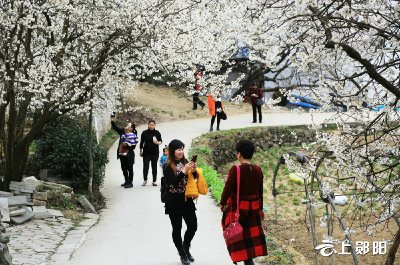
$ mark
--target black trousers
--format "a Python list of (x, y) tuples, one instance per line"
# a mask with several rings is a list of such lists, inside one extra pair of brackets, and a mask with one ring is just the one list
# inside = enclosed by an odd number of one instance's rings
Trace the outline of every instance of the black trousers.
[(128, 156), (120, 156), (119, 159), (120, 157), (121, 168), (125, 179), (125, 183), (128, 184), (132, 184), (133, 178), (133, 164), (129, 165), (129, 163)]
[(262, 117), (261, 106), (258, 106), (254, 103), (252, 103), (253, 115), (253, 122), (256, 122), (257, 120), (257, 113), (256, 113), (258, 109), (259, 118), (259, 122), (262, 122)]
[(193, 96), (193, 109), (197, 109), (197, 104), (199, 104), (201, 106), (205, 106), (205, 103), (200, 100), (198, 96), (199, 96), (199, 93), (194, 93)]
[(216, 115), (213, 115), (211, 119), (211, 127), (214, 125), (215, 119), (217, 115), (217, 127), (218, 129), (220, 124), (222, 112), (216, 112)]
[[(171, 214), (169, 215), (172, 227), (172, 238), (175, 245), (178, 251), (182, 250), (182, 246), (184, 241), (185, 244), (189, 246), (197, 230), (197, 217), (195, 212), (194, 212), (183, 215), (177, 214)], [(184, 238), (183, 242), (182, 242), (181, 232), (182, 228), (182, 218), (185, 222), (187, 227), (187, 229), (184, 235)]]
[(151, 162), (152, 172), (153, 178), (153, 182), (156, 182), (157, 178), (157, 164), (159, 155), (157, 154), (155, 155), (143, 155), (143, 175), (144, 181), (148, 181), (147, 180), (149, 170), (150, 160)]

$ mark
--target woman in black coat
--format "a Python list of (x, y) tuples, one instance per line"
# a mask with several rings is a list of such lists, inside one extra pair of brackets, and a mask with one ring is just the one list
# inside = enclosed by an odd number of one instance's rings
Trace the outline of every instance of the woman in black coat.
[(151, 161), (153, 180), (152, 185), (157, 186), (156, 182), (157, 178), (157, 166), (159, 154), (159, 147), (162, 143), (161, 133), (157, 130), (154, 129), (156, 124), (154, 120), (150, 120), (148, 123), (148, 129), (142, 132), (140, 142), (140, 156), (143, 157), (143, 175), (144, 181), (142, 185), (144, 187), (147, 183), (147, 179), (149, 167)]
[[(165, 214), (169, 215), (172, 227), (172, 238), (180, 256), (181, 262), (186, 265), (195, 260), (189, 251), (190, 244), (197, 230), (197, 217), (195, 212), (196, 208), (192, 198), (185, 198), (185, 192), (188, 179), (187, 174), (189, 170), (195, 171), (197, 165), (193, 162), (188, 163), (184, 156), (184, 144), (179, 140), (173, 140), (169, 145), (169, 155), (168, 160), (164, 168), (164, 176), (168, 186), (167, 191), (167, 197), (165, 205)], [(182, 219), (186, 222), (187, 229), (182, 243), (181, 231), (182, 227)]]

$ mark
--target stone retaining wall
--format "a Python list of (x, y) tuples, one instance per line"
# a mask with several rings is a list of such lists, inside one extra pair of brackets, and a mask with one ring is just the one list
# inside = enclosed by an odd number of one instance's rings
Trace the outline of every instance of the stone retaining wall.
[[(315, 132), (310, 130), (306, 126), (302, 125), (300, 126), (293, 126), (289, 127), (285, 126), (273, 127), (259, 127), (247, 129), (238, 129), (220, 132), (221, 133), (214, 133), (207, 137), (208, 139), (207, 147), (212, 150), (210, 159), (215, 169), (219, 166), (236, 160), (236, 153), (235, 146), (237, 142), (243, 139), (248, 139), (254, 142), (257, 148), (257, 151), (264, 150), (262, 151), (282, 146), (298, 146), (304, 143), (309, 144), (316, 141)], [(296, 134), (298, 139), (291, 133), (293, 130)]]

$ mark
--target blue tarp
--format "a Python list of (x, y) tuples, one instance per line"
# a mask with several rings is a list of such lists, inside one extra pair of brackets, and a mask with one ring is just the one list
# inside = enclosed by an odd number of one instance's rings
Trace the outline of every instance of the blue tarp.
[(249, 58), (250, 51), (248, 50), (250, 49), (245, 48), (241, 48), (230, 58)]

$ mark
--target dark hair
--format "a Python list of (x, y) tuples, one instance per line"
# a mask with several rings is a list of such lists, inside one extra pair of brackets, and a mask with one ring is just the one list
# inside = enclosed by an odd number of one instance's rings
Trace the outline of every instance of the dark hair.
[(135, 128), (135, 124), (136, 123), (132, 122), (131, 123), (132, 132), (136, 135), (137, 135), (137, 130)]
[(163, 153), (167, 148), (168, 150), (168, 146), (166, 144), (164, 148), (163, 149)]
[(148, 123), (149, 124), (153, 122), (155, 124), (156, 124), (155, 120), (151, 119)]
[(253, 86), (257, 86), (258, 88), (258, 83), (257, 82), (253, 82), (252, 85)]
[[(185, 146), (183, 142), (179, 140), (175, 139), (171, 141), (168, 146), (168, 150), (169, 154), (167, 163), (165, 164), (168, 165), (169, 163), (174, 173), (175, 175), (176, 173), (176, 167), (175, 160), (176, 162), (175, 154), (175, 150), (179, 149), (183, 147), (184, 148)], [(184, 165), (186, 164), (186, 160), (184, 155), (180, 161), (182, 162), (183, 166)]]
[(242, 140), (237, 143), (235, 149), (236, 147), (237, 152), (240, 152), (243, 158), (246, 159), (251, 159), (254, 153), (255, 149), (254, 143), (252, 141), (248, 140), (244, 139), (246, 140)]

